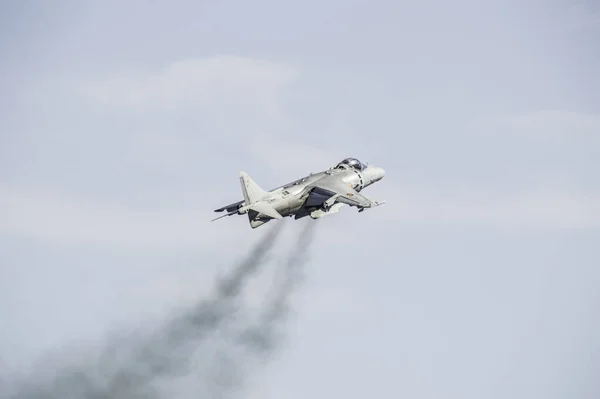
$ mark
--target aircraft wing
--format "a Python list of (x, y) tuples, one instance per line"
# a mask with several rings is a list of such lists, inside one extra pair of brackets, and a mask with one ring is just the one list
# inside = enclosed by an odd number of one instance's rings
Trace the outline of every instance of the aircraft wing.
[(351, 185), (334, 176), (329, 176), (314, 183), (314, 187), (319, 190), (323, 190), (330, 193), (337, 203), (338, 202), (343, 203), (360, 208), (371, 208), (382, 204), (385, 202), (372, 201), (352, 188)]

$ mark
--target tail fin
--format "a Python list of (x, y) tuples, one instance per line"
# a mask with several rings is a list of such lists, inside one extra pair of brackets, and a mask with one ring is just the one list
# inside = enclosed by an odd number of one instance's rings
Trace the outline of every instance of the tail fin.
[(258, 185), (247, 173), (242, 171), (240, 174), (240, 180), (245, 203), (246, 205), (250, 205), (263, 198), (267, 195), (267, 192), (260, 187)]

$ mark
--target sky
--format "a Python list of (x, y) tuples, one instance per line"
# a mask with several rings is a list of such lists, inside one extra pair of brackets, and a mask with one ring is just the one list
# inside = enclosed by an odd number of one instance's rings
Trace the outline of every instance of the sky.
[[(294, 399), (310, 397), (517, 398), (597, 398), (600, 393), (599, 265), (600, 219), (600, 3), (580, 0), (439, 1), (401, 2), (388, 0), (315, 2), (239, 1), (39, 1), (3, 2), (0, 12), (0, 375), (27, 369), (44, 354), (65, 346), (96, 346), (114, 329), (132, 328), (194, 303), (209, 292), (213, 279), (246, 254), (272, 226), (252, 230), (245, 217), (229, 217), (210, 224), (214, 209), (242, 199), (238, 175), (244, 169), (266, 190), (329, 167), (349, 156), (386, 169), (385, 178), (362, 193), (387, 204), (359, 214), (354, 207), (317, 221), (316, 240), (287, 325), (286, 345), (241, 397)], [(279, 249), (285, 254), (305, 220), (285, 220), (287, 231)]]

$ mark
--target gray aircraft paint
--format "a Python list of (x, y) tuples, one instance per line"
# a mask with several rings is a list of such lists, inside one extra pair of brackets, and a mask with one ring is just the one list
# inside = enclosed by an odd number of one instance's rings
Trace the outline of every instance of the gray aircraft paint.
[(284, 217), (293, 217), (297, 219), (307, 216), (315, 219), (336, 213), (344, 204), (358, 208), (359, 212), (385, 203), (385, 201), (373, 201), (359, 193), (364, 189), (382, 179), (385, 175), (385, 170), (377, 166), (369, 166), (354, 158), (346, 158), (335, 166), (323, 171), (306, 176), (302, 178), (269, 191), (264, 190), (245, 172), (240, 172), (240, 181), (244, 199), (215, 210), (215, 212), (228, 211), (225, 215), (213, 219), (213, 221), (226, 216), (247, 214), (251, 228), (256, 228), (273, 219), (280, 219)]

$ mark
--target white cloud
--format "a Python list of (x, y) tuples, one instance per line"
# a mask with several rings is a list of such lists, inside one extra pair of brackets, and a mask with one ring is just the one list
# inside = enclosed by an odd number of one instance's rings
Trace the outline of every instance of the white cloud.
[[(104, 178), (101, 164), (108, 155), (114, 168), (127, 170), (129, 177), (137, 182), (135, 186), (128, 185), (128, 197), (106, 202), (78, 197), (76, 185), (53, 190), (20, 189), (15, 187), (0, 187), (3, 223), (0, 229), (1, 233), (55, 240), (79, 242), (92, 242), (135, 248), (173, 248), (194, 247), (210, 236), (211, 246), (231, 241), (236, 234), (249, 234), (247, 220), (237, 220), (241, 226), (233, 231), (227, 222), (208, 223), (215, 215), (211, 210), (221, 204), (217, 194), (218, 187), (211, 186), (215, 196), (196, 195), (207, 200), (187, 209), (165, 197), (161, 202), (165, 207), (147, 211), (139, 211), (135, 201), (141, 194), (150, 195), (156, 186), (147, 184), (154, 174), (178, 176), (190, 170), (213, 172), (210, 165), (233, 168), (249, 167), (247, 160), (265, 164), (272, 170), (285, 170), (303, 161), (301, 166), (304, 170), (311, 147), (282, 142), (282, 128), (293, 126), (292, 117), (281, 110), (290, 87), (299, 76), (299, 69), (283, 63), (232, 56), (216, 56), (173, 62), (162, 70), (154, 71), (140, 69), (117, 73), (105, 79), (94, 77), (86, 81), (36, 82), (24, 94), (23, 100), (30, 106), (39, 106), (40, 112), (57, 116), (62, 128), (59, 133), (65, 145), (54, 149), (70, 153), (79, 150), (71, 145), (70, 134), (81, 135), (80, 131), (67, 133), (70, 110), (66, 113), (64, 104), (84, 104), (83, 110), (99, 111), (102, 115), (98, 122), (118, 120), (107, 133), (118, 138), (120, 153), (93, 152), (86, 149), (94, 159), (86, 167), (93, 170), (100, 169), (96, 177)], [(231, 157), (240, 153), (246, 154), (244, 165), (226, 166)], [(172, 188), (172, 196), (189, 195), (188, 183)], [(108, 196), (113, 190), (114, 181), (104, 180), (97, 183)], [(104, 134), (104, 126), (91, 126), (86, 135)], [(223, 183), (238, 189), (239, 185), (233, 177)], [(52, 162), (60, 163), (61, 155), (54, 152)], [(228, 151), (221, 153), (219, 144), (227, 144)], [(333, 161), (323, 158), (322, 163), (327, 165)], [(283, 155), (292, 159), (297, 162), (287, 162)], [(198, 190), (202, 190), (202, 182), (198, 182)], [(56, 106), (52, 113), (48, 106)], [(220, 180), (212, 178), (212, 185)]]
[(107, 76), (47, 77), (31, 81), (21, 92), (21, 105), (37, 116), (38, 123), (43, 124), (45, 137), (50, 133), (65, 143), (59, 149), (70, 153), (83, 136), (99, 141), (101, 137), (120, 143), (116, 148), (127, 151), (127, 158), (115, 161), (147, 166), (154, 165), (170, 170), (200, 166), (206, 157), (223, 160), (222, 151), (229, 157), (240, 153), (259, 156), (249, 145), (258, 135), (291, 136), (292, 116), (283, 109), (301, 75), (299, 69), (287, 63), (225, 55), (211, 57), (179, 60), (168, 64), (162, 69), (154, 70), (139, 68), (121, 69)]
[[(221, 249), (242, 243), (251, 244), (247, 237), (258, 238), (263, 235), (251, 229), (244, 218), (210, 223), (210, 211), (200, 210), (203, 206), (191, 209), (157, 209), (153, 211), (138, 211), (116, 204), (99, 203), (61, 195), (57, 193), (15, 189), (0, 187), (0, 234), (45, 240), (78, 243), (84, 242), (133, 249), (171, 250), (176, 249)], [(472, 223), (491, 226), (575, 228), (600, 226), (600, 195), (588, 195), (572, 193), (534, 192), (511, 196), (484, 197), (474, 192), (460, 191), (445, 196), (429, 192), (425, 189), (415, 190), (381, 186), (376, 195), (378, 199), (387, 199), (388, 203), (373, 211), (375, 219), (400, 222)], [(298, 221), (286, 220), (276, 223), (321, 223), (320, 231), (327, 236), (330, 246), (337, 243), (337, 234), (344, 235), (337, 223), (322, 221)], [(289, 246), (292, 240), (283, 239), (280, 245)], [(190, 292), (198, 292), (195, 281), (194, 287)], [(181, 290), (178, 295), (185, 295)]]
[[(141, 211), (130, 205), (97, 201), (47, 190), (21, 189), (0, 185), (0, 235), (31, 238), (52, 242), (85, 243), (135, 250), (184, 250), (184, 249), (221, 251), (234, 245), (242, 253), (264, 234), (269, 228), (251, 229), (245, 216), (234, 215), (214, 222), (209, 221), (220, 214), (214, 213), (209, 205), (201, 203), (189, 208), (156, 207)], [(306, 219), (299, 221), (285, 219), (274, 223), (286, 223), (293, 226), (286, 229), (296, 233), (303, 223), (316, 223)], [(278, 241), (278, 246), (289, 248), (294, 244), (294, 234), (284, 234)], [(330, 233), (336, 228), (327, 223), (319, 229)], [(339, 242), (332, 238), (329, 242), (334, 243)], [(223, 253), (231, 256), (231, 250)], [(200, 277), (205, 278), (204, 272)]]
[[(117, 204), (111, 204), (78, 198), (50, 191), (24, 190), (0, 186), (0, 233), (15, 236), (21, 236), (46, 240), (95, 243), (137, 249), (175, 249), (204, 247), (206, 249), (222, 246), (228, 246), (244, 233), (244, 229), (234, 229), (221, 224), (209, 222), (211, 218), (210, 209), (202, 204), (190, 209), (157, 209), (153, 211), (139, 211)], [(209, 236), (211, 243), (204, 243)]]
[(182, 60), (171, 64), (161, 71), (134, 71), (102, 80), (80, 84), (76, 91), (97, 105), (115, 107), (141, 111), (173, 111), (182, 108), (189, 110), (199, 107), (206, 107), (213, 109), (215, 105), (222, 106), (238, 104), (253, 104), (267, 110), (276, 108), (278, 99), (282, 89), (296, 80), (300, 71), (286, 64), (234, 56), (216, 56), (207, 58)]
[[(301, 97), (302, 90), (297, 84), (301, 74), (298, 68), (284, 63), (233, 56), (217, 56), (205, 58), (184, 60), (171, 63), (164, 70), (154, 71), (136, 70), (107, 78), (73, 83), (75, 97), (83, 99), (89, 108), (109, 117), (123, 112), (135, 121), (121, 139), (129, 150), (127, 159), (139, 165), (156, 165), (163, 170), (190, 167), (194, 159), (200, 167), (206, 167), (197, 156), (224, 161), (224, 156), (243, 154), (279, 173), (278, 178), (286, 178), (288, 172), (295, 174), (309, 173), (307, 161), (315, 168), (325, 168), (336, 162), (341, 155), (332, 156), (331, 152), (307, 140), (307, 137), (340, 134), (340, 130), (347, 130), (348, 123), (340, 127), (339, 115), (334, 113), (330, 124), (317, 132), (303, 132), (302, 122), (294, 110), (286, 108), (288, 98)], [(312, 101), (304, 97), (303, 101)]]
[(380, 212), (376, 217), (401, 222), (462, 223), (501, 227), (535, 227), (568, 228), (600, 227), (600, 193), (586, 194), (574, 192), (562, 192), (536, 191), (512, 194), (500, 193), (496, 195), (485, 195), (475, 189), (461, 189), (446, 193), (406, 188), (387, 188), (385, 196), (388, 201), (385, 211)]
[(283, 184), (309, 174), (318, 172), (328, 168), (343, 159), (342, 154), (334, 149), (326, 149), (320, 148), (312, 143), (308, 144), (291, 140), (283, 140), (277, 137), (271, 137), (259, 136), (249, 144), (257, 154), (261, 154), (260, 158), (261, 162), (274, 169), (278, 177), (285, 180), (280, 183)]
[[(157, 129), (124, 131), (129, 160), (139, 164), (173, 168), (206, 167), (194, 154), (199, 138), (194, 138), (195, 146), (190, 146), (190, 138), (166, 129), (165, 115), (194, 115), (208, 118), (217, 114), (223, 116), (210, 120), (209, 127), (229, 134), (248, 153), (273, 170), (278, 184), (327, 167), (348, 154), (341, 153), (348, 147), (322, 148), (318, 144), (281, 134), (277, 129), (294, 129), (294, 117), (282, 111), (287, 93), (299, 76), (299, 70), (287, 64), (230, 56), (176, 61), (160, 71), (134, 71), (75, 85), (76, 94), (83, 97), (92, 108), (100, 107), (108, 116), (121, 112), (132, 112), (135, 118), (146, 120), (148, 126), (159, 124)], [(235, 220), (241, 225), (233, 231), (229, 222), (209, 224), (215, 204), (198, 204), (192, 208), (168, 207), (144, 212), (119, 204), (86, 200), (63, 192), (22, 190), (9, 187), (0, 187), (3, 223), (0, 232), (44, 239), (93, 242), (135, 248), (195, 248), (210, 236), (210, 246), (225, 245), (250, 232), (246, 220)], [(410, 190), (392, 186), (393, 180), (389, 177), (378, 185), (391, 195), (372, 194), (379, 199), (387, 199), (386, 210), (378, 216), (387, 218), (391, 211), (395, 220), (473, 222), (492, 224), (576, 226), (598, 225), (598, 198), (560, 193), (536, 193), (510, 197), (504, 194), (490, 200), (479, 199), (467, 193), (458, 198), (429, 195), (425, 188)], [(600, 116), (556, 111), (541, 111), (532, 114), (499, 116), (476, 121), (472, 127), (483, 133), (494, 132), (541, 138), (575, 135), (597, 138), (600, 131)], [(322, 133), (351, 133), (351, 124), (334, 113), (331, 126), (324, 128)], [(270, 188), (257, 171), (247, 170), (265, 188)], [(243, 120), (253, 113), (259, 119)]]
[[(600, 194), (598, 187), (582, 186), (581, 178), (575, 174), (583, 171), (564, 167), (560, 169), (554, 168), (545, 175), (536, 175), (537, 187), (530, 187), (528, 191), (516, 192), (500, 192), (485, 196), (494, 186), (465, 188), (448, 186), (434, 195), (426, 196), (416, 190), (401, 190), (398, 195), (404, 199), (397, 217), (404, 220), (420, 218), (425, 220), (460, 221), (509, 226), (600, 227)], [(563, 149), (561, 161), (583, 159), (592, 167), (593, 149), (600, 145), (600, 115), (580, 112), (553, 110), (540, 110), (536, 112), (490, 116), (475, 120), (470, 127), (476, 135), (493, 136), (502, 140), (514, 139), (514, 145), (519, 145), (523, 139), (531, 141), (529, 145), (536, 157), (540, 150), (534, 145), (544, 145), (543, 151), (553, 148), (558, 153)]]
[[(330, 112), (332, 116), (308, 132), (301, 116), (308, 110), (298, 111), (297, 106), (286, 108), (288, 99), (301, 99), (301, 104), (310, 104), (314, 99), (303, 95), (302, 86), (298, 84), (301, 73), (300, 69), (286, 63), (233, 56), (215, 56), (176, 61), (159, 70), (132, 69), (101, 78), (96, 76), (82, 80), (78, 78), (69, 81), (35, 82), (26, 93), (26, 103), (52, 115), (60, 115), (60, 131), (55, 133), (68, 140), (63, 118), (68, 118), (64, 104), (74, 104), (101, 118), (91, 120), (108, 126), (94, 126), (84, 132), (78, 131), (77, 135), (109, 134), (118, 137), (120, 148), (128, 150), (125, 162), (144, 167), (158, 167), (161, 171), (204, 166), (203, 159), (224, 161), (222, 154), (229, 158), (238, 154), (249, 156), (285, 177), (286, 173), (301, 174), (308, 173), (308, 159), (313, 168), (324, 168), (348, 155), (338, 144), (329, 151), (323, 141), (315, 142), (315, 138), (329, 137), (354, 134), (347, 112), (343, 109)], [(51, 112), (47, 111), (50, 104), (58, 104), (58, 110)], [(104, 121), (116, 121), (111, 124)]]
[(600, 140), (600, 115), (575, 112), (552, 110), (541, 110), (536, 112), (520, 114), (508, 114), (478, 119), (472, 123), (471, 128), (479, 134), (486, 135), (500, 135), (505, 134), (532, 139), (545, 140), (553, 140), (569, 138), (595, 140)]

